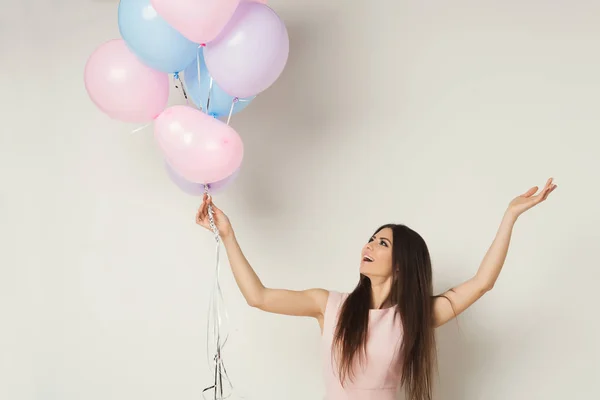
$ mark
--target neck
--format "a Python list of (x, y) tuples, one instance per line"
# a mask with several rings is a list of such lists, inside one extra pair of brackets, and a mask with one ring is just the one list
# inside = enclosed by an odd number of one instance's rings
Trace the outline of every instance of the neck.
[(386, 308), (392, 305), (389, 300), (391, 289), (392, 277), (383, 279), (374, 277), (370, 277), (371, 283), (372, 292), (371, 307), (377, 309)]

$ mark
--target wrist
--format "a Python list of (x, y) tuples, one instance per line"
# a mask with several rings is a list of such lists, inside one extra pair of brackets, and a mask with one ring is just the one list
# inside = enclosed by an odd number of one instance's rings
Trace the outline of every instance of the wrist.
[(503, 222), (504, 222), (512, 224), (516, 223), (517, 220), (519, 216), (517, 213), (509, 209), (507, 209), (503, 217)]
[(225, 242), (229, 241), (235, 238), (235, 235), (233, 229), (230, 228), (229, 230), (223, 233), (220, 233), (219, 235), (222, 241)]

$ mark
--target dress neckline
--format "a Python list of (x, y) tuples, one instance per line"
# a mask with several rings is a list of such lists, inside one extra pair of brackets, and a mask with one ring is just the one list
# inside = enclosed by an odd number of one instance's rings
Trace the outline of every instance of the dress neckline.
[(382, 312), (394, 309), (398, 306), (395, 305), (392, 305), (392, 306), (384, 308), (370, 309), (369, 308), (369, 312)]

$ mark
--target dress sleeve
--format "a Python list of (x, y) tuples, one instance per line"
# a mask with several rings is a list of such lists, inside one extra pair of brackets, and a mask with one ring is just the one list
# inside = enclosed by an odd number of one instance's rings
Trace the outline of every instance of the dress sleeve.
[(334, 330), (337, 323), (338, 315), (339, 310), (342, 302), (342, 294), (338, 292), (334, 291), (329, 291), (329, 293), (324, 316), (324, 332), (333, 333)]

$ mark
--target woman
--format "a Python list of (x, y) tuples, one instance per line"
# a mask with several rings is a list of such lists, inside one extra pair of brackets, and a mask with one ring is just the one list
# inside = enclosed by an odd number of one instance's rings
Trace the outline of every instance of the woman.
[(320, 289), (297, 291), (267, 288), (263, 285), (241, 250), (227, 216), (205, 195), (196, 217), (197, 224), (209, 229), (208, 205), (212, 206), (215, 224), (226, 250), (235, 280), (249, 305), (268, 312), (289, 315), (314, 317), (319, 323), (322, 334), (328, 400), (345, 399), (366, 399), (395, 400), (398, 387), (403, 386), (409, 400), (430, 400), (432, 396), (432, 381), (435, 364), (435, 340), (434, 329), (446, 323), (464, 311), (493, 287), (500, 273), (507, 253), (514, 224), (522, 213), (545, 200), (556, 187), (551, 177), (537, 196), (538, 187), (534, 187), (511, 201), (505, 213), (495, 238), (474, 277), (438, 296), (433, 295), (430, 255), (426, 244), (420, 235), (404, 225), (386, 225), (378, 229), (365, 245), (361, 253), (360, 280), (353, 292), (346, 294)]

